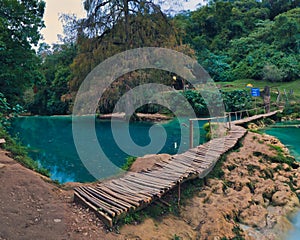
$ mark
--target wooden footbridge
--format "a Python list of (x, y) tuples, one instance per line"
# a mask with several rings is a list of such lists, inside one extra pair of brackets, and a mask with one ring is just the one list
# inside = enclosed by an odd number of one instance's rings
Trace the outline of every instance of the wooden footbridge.
[(226, 136), (214, 139), (202, 145), (191, 149), (184, 153), (172, 156), (170, 160), (156, 164), (154, 169), (137, 173), (129, 172), (122, 176), (115, 179), (111, 179), (96, 183), (75, 188), (74, 197), (74, 201), (84, 205), (94, 211), (101, 220), (107, 225), (112, 227), (117, 220), (125, 216), (127, 212), (137, 211), (147, 206), (154, 201), (162, 197), (165, 193), (184, 182), (191, 179), (198, 178), (204, 178), (213, 168), (222, 155), (234, 147), (241, 138), (246, 134), (247, 130), (239, 125), (273, 115), (278, 111), (273, 112), (249, 117), (231, 122), (230, 128)]

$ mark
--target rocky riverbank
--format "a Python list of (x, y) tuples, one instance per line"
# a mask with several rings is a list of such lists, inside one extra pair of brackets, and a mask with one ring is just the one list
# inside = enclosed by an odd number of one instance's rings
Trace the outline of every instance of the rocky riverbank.
[[(289, 155), (288, 151), (275, 137), (249, 132), (243, 140), (242, 145), (239, 149), (228, 154), (220, 169), (215, 170), (223, 173), (221, 178), (208, 178), (206, 185), (202, 186), (192, 199), (188, 200), (181, 210), (180, 216), (176, 217), (171, 215), (164, 217), (160, 223), (150, 219), (136, 226), (126, 225), (121, 230), (121, 234), (125, 234), (125, 239), (171, 239), (177, 236), (181, 239), (232, 239), (237, 236), (241, 239), (284, 239), (285, 235), (292, 227), (288, 217), (298, 209), (299, 201), (297, 194), (300, 190), (300, 171), (299, 164), (294, 162)], [(133, 165), (133, 169), (141, 169), (143, 165), (143, 157)], [(148, 233), (145, 229), (151, 229)]]
[[(137, 113), (136, 116), (137, 117), (136, 121), (155, 122), (161, 122), (171, 120), (172, 118), (173, 117), (157, 113), (153, 114)], [(126, 114), (124, 113), (112, 113), (110, 114), (102, 114), (97, 117), (100, 119), (110, 119), (112, 118), (121, 120), (125, 120), (126, 118)]]

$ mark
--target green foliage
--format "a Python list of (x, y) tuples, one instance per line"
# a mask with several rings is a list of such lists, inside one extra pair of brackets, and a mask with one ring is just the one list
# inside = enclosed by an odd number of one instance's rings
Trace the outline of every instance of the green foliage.
[(10, 152), (15, 160), (19, 162), (26, 167), (44, 175), (49, 177), (50, 175), (49, 171), (46, 169), (42, 167), (40, 167), (38, 163), (30, 158), (28, 154), (27, 148), (22, 145), (18, 139), (15, 139), (11, 137), (10, 136), (4, 129), (0, 127), (0, 138), (4, 138), (7, 142), (3, 144), (4, 149)]
[(275, 82), (282, 81), (283, 76), (283, 72), (275, 65), (271, 64), (268, 64), (264, 66), (262, 70), (263, 78), (263, 79), (271, 82)]
[(275, 149), (277, 153), (277, 155), (273, 156), (269, 156), (263, 153), (259, 152), (253, 152), (253, 155), (257, 157), (261, 157), (266, 160), (272, 162), (277, 163), (281, 163), (281, 164), (285, 163), (292, 167), (292, 168), (296, 168), (299, 166), (295, 163), (296, 161), (293, 157), (287, 156), (284, 155), (282, 149), (279, 148), (275, 146), (272, 146), (272, 149)]
[[(193, 108), (197, 116), (209, 115), (207, 114), (209, 114), (207, 106), (205, 101), (200, 92), (195, 90), (187, 90), (189, 91), (185, 91), (182, 93), (184, 97), (188, 100), (189, 103)], [(183, 104), (178, 105), (179, 106)]]
[(268, 146), (272, 149), (277, 150), (275, 151), (279, 154), (283, 153), (283, 151), (281, 147), (276, 145), (269, 144)]
[(233, 91), (227, 92), (222, 92), (222, 96), (224, 101), (226, 111), (229, 112), (233, 112), (252, 108), (252, 98), (247, 90), (233, 90)]
[(199, 59), (202, 65), (205, 69), (215, 81), (219, 82), (232, 81), (233, 79), (231, 74), (232, 70), (230, 65), (231, 59), (227, 56), (217, 55), (209, 51), (204, 51), (206, 52), (202, 54), (204, 55)]
[(180, 240), (183, 239), (175, 234), (172, 239), (173, 240)]
[(18, 104), (14, 106), (11, 106), (8, 102), (4, 95), (1, 92), (0, 95), (0, 127), (7, 129), (9, 126), (10, 128), (11, 120), (19, 114), (23, 113), (24, 111), (23, 107)]
[(286, 115), (290, 115), (296, 113), (300, 113), (300, 104), (296, 104), (298, 103), (294, 104), (290, 104), (284, 108), (283, 112), (281, 113), (283, 114), (279, 114), (278, 117), (280, 117), (280, 118)]
[[(216, 104), (219, 103), (217, 104), (224, 102), (225, 108), (226, 111), (231, 112), (248, 109), (252, 108), (252, 99), (249, 93), (245, 90), (235, 90), (231, 91), (221, 91), (221, 98), (223, 98), (219, 101), (215, 100), (220, 96), (215, 93), (204, 94), (210, 99), (207, 99), (208, 102), (212, 102)], [(183, 93), (183, 94), (187, 99), (190, 104), (193, 108), (197, 116), (205, 116), (209, 115), (209, 114), (206, 103), (203, 98), (200, 92), (201, 91), (193, 90), (189, 90), (184, 92)]]
[[(79, 52), (71, 65), (72, 72), (74, 76), (70, 82), (70, 90), (76, 92), (88, 73), (97, 65), (106, 59), (118, 53), (131, 49), (142, 47), (165, 47), (186, 53), (188, 55), (193, 55), (193, 50), (187, 45), (180, 45), (178, 36), (172, 22), (154, 1), (137, 1), (133, 0), (125, 1), (85, 1), (85, 9), (87, 12), (87, 17), (77, 21), (74, 28), (80, 29), (77, 38), (77, 43)], [(119, 78), (107, 98), (107, 100), (116, 98), (119, 94), (123, 94), (125, 86), (132, 88), (137, 81), (143, 78), (144, 74), (139, 71), (136, 71)], [(169, 82), (172, 78), (167, 78), (162, 75), (158, 77), (154, 70), (149, 70), (151, 80), (155, 80), (165, 84), (165, 81)]]
[(126, 163), (120, 168), (126, 171), (128, 171), (137, 158), (132, 156), (130, 156), (126, 158)]
[(232, 232), (236, 235), (233, 239), (232, 237), (232, 240), (245, 240), (245, 237), (244, 239), (242, 232), (243, 234), (243, 230), (238, 226), (234, 226), (234, 229), (233, 227)]
[(184, 38), (185, 42), (191, 44), (195, 50), (200, 62), (216, 81), (229, 81), (244, 78), (248, 78), (260, 80), (264, 79), (272, 81), (292, 81), (300, 78), (300, 67), (299, 63), (300, 49), (299, 39), (300, 23), (299, 16), (300, 10), (295, 1), (271, 1), (267, 0), (263, 1), (249, 0), (245, 1), (212, 1), (208, 4), (189, 14), (181, 15), (176, 17), (176, 23), (186, 30), (186, 34)]
[(222, 155), (220, 159), (217, 162), (213, 170), (209, 173), (207, 177), (210, 178), (222, 179), (223, 178), (225, 174), (222, 168), (223, 164), (226, 159), (226, 155), (228, 154), (223, 154), (225, 155)]
[(36, 91), (33, 101), (28, 104), (29, 111), (34, 114), (38, 114), (42, 115), (67, 114), (69, 110), (71, 99), (69, 92), (69, 88), (68, 84), (72, 77), (70, 65), (72, 62), (76, 54), (76, 48), (74, 44), (67, 43), (59, 45), (54, 45), (52, 52), (49, 45), (43, 44), (40, 45), (39, 54), (40, 59), (41, 57), (42, 63), (40, 69), (43, 75), (43, 79), (35, 84)]
[(22, 98), (24, 91), (32, 86), (35, 82), (39, 80), (41, 76), (38, 69), (39, 61), (32, 49), (32, 45), (36, 45), (41, 37), (39, 32), (44, 25), (42, 19), (44, 12), (45, 2), (37, 0), (2, 0), (0, 3), (0, 82), (0, 90), (7, 98), (10, 103), (14, 104), (22, 102)]
[(119, 224), (132, 224), (136, 222), (137, 223), (141, 223), (146, 217), (146, 215), (141, 212), (131, 212), (133, 213), (126, 214), (126, 216), (121, 220)]

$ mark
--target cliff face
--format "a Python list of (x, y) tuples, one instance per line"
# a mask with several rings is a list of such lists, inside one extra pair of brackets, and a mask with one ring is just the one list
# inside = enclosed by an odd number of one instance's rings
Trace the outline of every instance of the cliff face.
[[(285, 233), (292, 227), (287, 217), (299, 207), (299, 200), (296, 194), (300, 192), (300, 171), (299, 164), (294, 162), (288, 154), (287, 149), (274, 137), (249, 132), (243, 140), (242, 145), (239, 149), (228, 154), (221, 167), (224, 174), (221, 178), (210, 178), (197, 194), (183, 206), (179, 217), (168, 216), (158, 223), (150, 219), (136, 226), (125, 225), (120, 231), (125, 238), (130, 236), (134, 239), (172, 239), (175, 235), (184, 239), (231, 239), (235, 237), (241, 237), (238, 239), (282, 239)], [(146, 229), (153, 229), (153, 231), (146, 231)]]

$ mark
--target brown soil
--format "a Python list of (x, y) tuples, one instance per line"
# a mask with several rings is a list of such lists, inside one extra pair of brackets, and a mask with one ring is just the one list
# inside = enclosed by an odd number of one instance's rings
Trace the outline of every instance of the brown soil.
[(7, 152), (0, 150), (0, 240), (27, 240), (44, 239), (48, 240), (77, 239), (108, 239), (101, 223), (93, 214), (82, 208), (73, 204), (73, 192), (61, 189), (49, 182), (42, 176), (22, 166), (14, 160), (7, 156)]
[[(178, 236), (182, 239), (220, 239), (225, 236), (229, 239), (235, 236), (231, 230), (235, 227), (243, 227), (234, 222), (234, 217), (238, 216), (244, 225), (248, 226), (250, 230), (240, 233), (247, 239), (275, 239), (273, 230), (277, 228), (277, 236), (291, 226), (284, 216), (290, 213), (298, 204), (294, 193), (283, 183), (294, 175), (293, 183), (296, 189), (300, 189), (300, 174), (297, 169), (292, 171), (286, 166), (278, 168), (278, 164), (269, 165), (261, 162), (258, 157), (253, 156), (254, 151), (274, 156), (274, 151), (267, 144), (281, 145), (278, 141), (268, 137), (252, 133), (248, 133), (239, 152), (234, 152), (230, 154), (224, 164), (225, 178), (228, 179), (227, 188), (224, 188), (224, 181), (217, 179), (209, 180), (207, 185), (200, 189), (199, 193), (182, 206), (180, 217), (167, 215), (158, 220), (148, 219), (140, 224), (126, 225), (120, 228), (120, 233), (109, 232), (95, 216), (86, 209), (73, 203), (73, 193), (72, 188), (77, 184), (72, 184), (59, 188), (40, 175), (25, 168), (7, 156), (7, 152), (0, 150), (0, 240), (5, 239), (95, 239), (107, 240), (118, 239), (144, 239), (173, 239)], [(268, 180), (260, 177), (262, 170), (270, 167), (282, 169), (274, 173), (273, 179)], [(251, 193), (247, 183), (256, 179), (257, 180), (255, 193)], [(250, 163), (254, 166), (251, 170), (251, 177), (246, 170)], [(232, 171), (228, 171), (228, 166), (236, 165)], [(272, 200), (279, 204), (276, 206), (267, 202)]]

